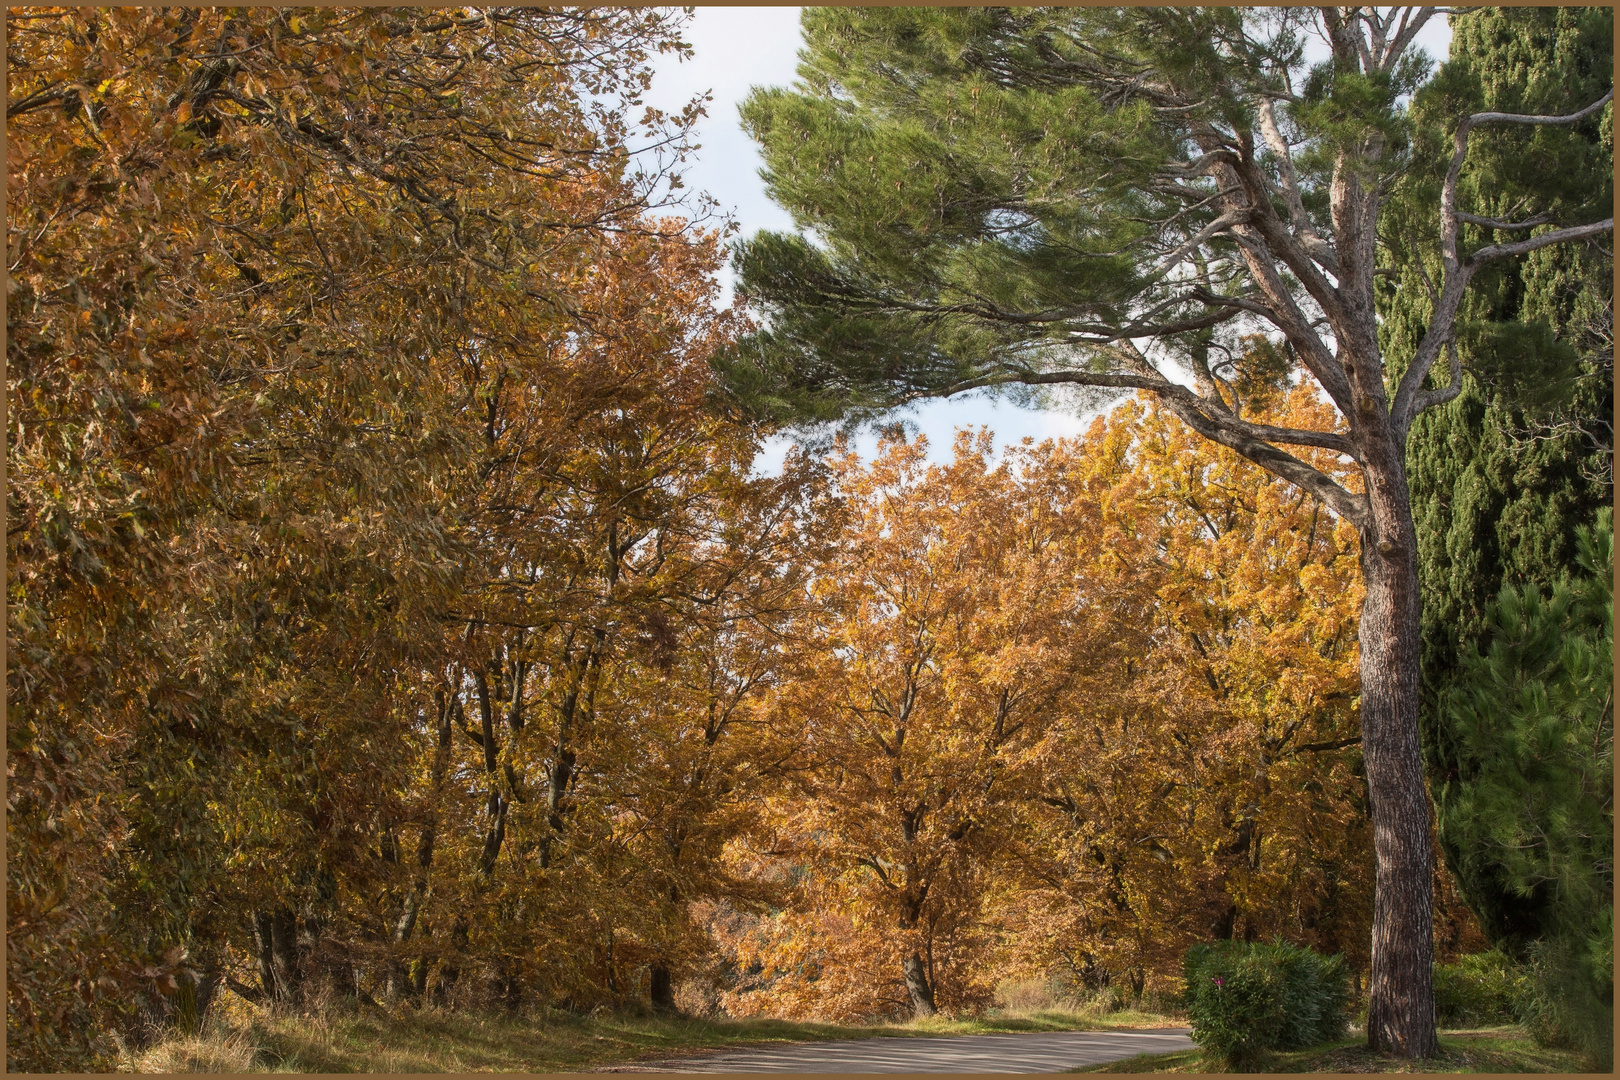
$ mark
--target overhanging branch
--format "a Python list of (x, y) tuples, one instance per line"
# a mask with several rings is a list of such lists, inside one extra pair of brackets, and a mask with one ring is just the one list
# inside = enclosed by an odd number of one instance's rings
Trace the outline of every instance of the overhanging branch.
[(1105, 388), (1143, 390), (1157, 395), (1176, 416), (1204, 437), (1224, 445), (1277, 476), (1313, 494), (1335, 511), (1359, 526), (1365, 513), (1362, 497), (1352, 493), (1312, 465), (1278, 448), (1275, 444), (1307, 446), (1330, 450), (1354, 459), (1358, 457), (1350, 441), (1338, 433), (1256, 424), (1235, 416), (1221, 403), (1218, 409), (1185, 386), (1172, 382), (1150, 368), (1135, 372), (1001, 370), (937, 388), (915, 391), (900, 398), (895, 404), (905, 404), (925, 399), (949, 397), (976, 389), (1016, 385), (1078, 385)]
[[(1464, 293), (1475, 272), (1489, 261), (1521, 255), (1553, 244), (1573, 242), (1613, 231), (1613, 217), (1600, 222), (1556, 230), (1513, 243), (1489, 245), (1472, 253), (1465, 261), (1458, 256), (1459, 225), (1465, 218), (1456, 208), (1457, 187), (1468, 150), (1469, 132), (1483, 122), (1554, 126), (1571, 125), (1597, 113), (1615, 97), (1612, 87), (1604, 96), (1581, 110), (1560, 116), (1483, 112), (1470, 115), (1460, 123), (1454, 138), (1454, 151), (1441, 191), (1441, 250), (1444, 275), (1427, 329), (1398, 388), (1391, 410), (1392, 422), (1402, 437), (1419, 411), (1455, 396), (1449, 389), (1424, 394), (1421, 388), (1442, 348), (1452, 341), (1454, 322)], [(1492, 227), (1513, 227), (1492, 222)]]

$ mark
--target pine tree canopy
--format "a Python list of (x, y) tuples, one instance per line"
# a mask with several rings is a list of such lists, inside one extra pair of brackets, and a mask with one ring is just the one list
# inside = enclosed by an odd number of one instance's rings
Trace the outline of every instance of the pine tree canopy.
[[(777, 415), (816, 418), (950, 390), (965, 383), (1078, 367), (1109, 370), (1106, 351), (1127, 328), (1137, 334), (1206, 331), (1238, 314), (1198, 294), (1232, 280), (1230, 256), (1195, 282), (1169, 276), (1187, 239), (1219, 220), (1212, 187), (1186, 153), (1192, 130), (1244, 111), (1243, 99), (1282, 86), (1284, 70), (1299, 57), (1297, 30), (1285, 16), (1272, 40), (1257, 40), (1240, 11), (957, 9), (815, 10), (806, 14), (807, 49), (798, 89), (757, 90), (744, 107), (744, 123), (765, 149), (769, 191), (814, 238), (764, 233), (739, 250), (741, 289), (767, 311), (772, 329), (755, 342), (763, 368), (731, 367), (747, 397)], [(1116, 385), (1135, 386), (1140, 375), (1120, 373)]]
[[(758, 410), (782, 419), (824, 420), (974, 387), (1075, 381), (1118, 387), (1163, 386), (1163, 376), (1133, 359), (1134, 343), (1153, 338), (1181, 366), (1231, 376), (1236, 334), (1295, 315), (1308, 321), (1336, 265), (1329, 193), (1348, 147), (1367, 186), (1403, 177), (1412, 167), (1412, 117), (1400, 102), (1428, 76), (1429, 60), (1407, 47), (1422, 18), (1390, 26), (1380, 59), (1361, 72), (1302, 62), (1314, 12), (1225, 9), (956, 9), (809, 10), (803, 65), (795, 88), (758, 89), (743, 108), (745, 125), (763, 147), (769, 193), (793, 214), (799, 235), (762, 233), (738, 250), (740, 289), (767, 317), (769, 328), (722, 362), (737, 393)], [(1249, 240), (1232, 232), (1242, 216), (1224, 205), (1212, 165), (1231, 159), (1254, 198), (1251, 229), (1278, 251), (1280, 285), (1303, 296), (1297, 312), (1272, 312), (1240, 256)], [(1600, 201), (1563, 199), (1558, 224), (1591, 222)]]

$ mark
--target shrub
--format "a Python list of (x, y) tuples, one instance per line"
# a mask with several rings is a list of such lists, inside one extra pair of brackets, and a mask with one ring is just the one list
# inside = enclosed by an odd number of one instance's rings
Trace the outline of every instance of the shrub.
[(1447, 1027), (1509, 1024), (1526, 1019), (1531, 1002), (1532, 989), (1530, 979), (1522, 969), (1502, 953), (1492, 951), (1460, 957), (1456, 964), (1435, 965), (1433, 981), (1437, 1023)]
[(1530, 989), (1523, 1019), (1533, 1038), (1541, 1045), (1577, 1049), (1585, 1054), (1589, 1071), (1612, 1072), (1614, 1021), (1612, 993), (1612, 935), (1606, 940), (1590, 941), (1585, 949), (1574, 948), (1566, 938), (1551, 937), (1532, 944), (1529, 951)]
[(1185, 1001), (1192, 1026), (1192, 1036), (1206, 1052), (1237, 1063), (1263, 1050), (1301, 1049), (1340, 1037), (1345, 1029), (1349, 994), (1342, 957), (1322, 957), (1311, 950), (1286, 943), (1259, 944), (1225, 941), (1191, 948), (1184, 959)]

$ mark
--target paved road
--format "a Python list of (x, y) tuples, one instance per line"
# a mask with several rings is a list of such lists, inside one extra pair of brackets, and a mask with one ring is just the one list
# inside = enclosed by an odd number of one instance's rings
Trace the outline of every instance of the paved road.
[(1053, 1072), (1150, 1053), (1191, 1049), (1194, 1045), (1183, 1028), (1131, 1031), (1026, 1033), (941, 1037), (891, 1037), (811, 1043), (763, 1045), (619, 1067), (611, 1071), (718, 1073), (1034, 1073)]

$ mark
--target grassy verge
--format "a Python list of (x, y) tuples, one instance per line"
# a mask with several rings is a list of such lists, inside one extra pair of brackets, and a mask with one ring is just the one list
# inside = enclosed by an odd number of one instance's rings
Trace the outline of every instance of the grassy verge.
[(1561, 1073), (1582, 1071), (1580, 1054), (1536, 1046), (1521, 1026), (1508, 1026), (1481, 1030), (1441, 1032), (1441, 1057), (1410, 1062), (1368, 1052), (1363, 1039), (1348, 1039), (1303, 1051), (1271, 1053), (1241, 1070), (1228, 1070), (1207, 1060), (1196, 1050), (1136, 1057), (1073, 1071), (1098, 1073), (1209, 1072), (1237, 1071), (1279, 1073), (1327, 1072), (1340, 1073)]
[(737, 1045), (898, 1036), (904, 1037), (1169, 1026), (1176, 1020), (1135, 1012), (1097, 1013), (1059, 1009), (957, 1020), (941, 1017), (906, 1024), (861, 1026), (767, 1019), (715, 1020), (659, 1016), (578, 1016), (564, 1013), (498, 1014), (405, 1009), (308, 1016), (269, 1012), (241, 1004), (214, 1020), (200, 1036), (172, 1036), (122, 1063), (125, 1070), (140, 1072), (464, 1072), (483, 1071), (572, 1072)]

